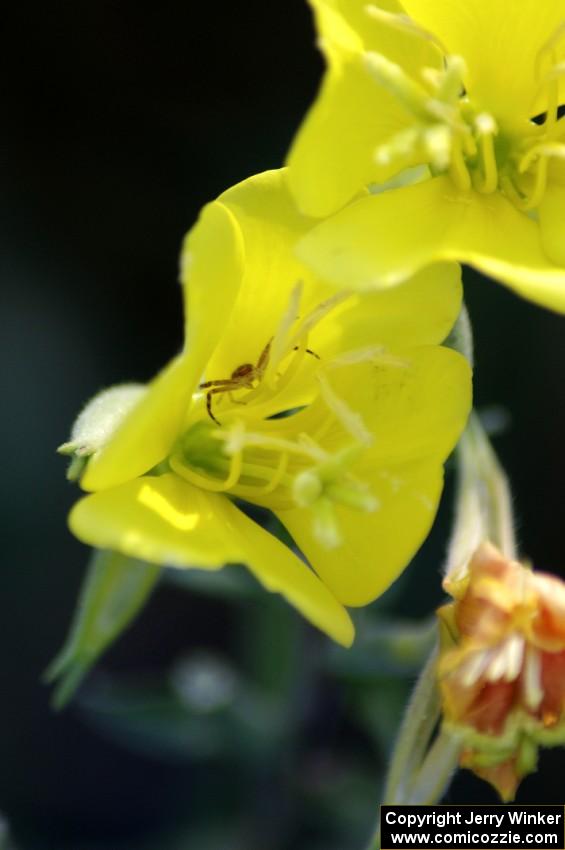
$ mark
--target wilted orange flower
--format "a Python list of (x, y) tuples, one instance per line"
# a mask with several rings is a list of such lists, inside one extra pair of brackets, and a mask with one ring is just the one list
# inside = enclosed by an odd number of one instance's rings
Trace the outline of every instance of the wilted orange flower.
[(444, 628), (439, 673), (445, 722), (461, 737), (464, 747), (460, 761), (495, 786), (503, 799), (512, 799), (523, 776), (535, 770), (538, 744), (557, 744), (565, 741), (565, 583), (554, 576), (535, 572), (516, 561), (508, 560), (490, 543), (483, 543), (473, 557), (466, 577), (456, 582), (446, 578), (445, 588), (456, 600), (438, 611)]

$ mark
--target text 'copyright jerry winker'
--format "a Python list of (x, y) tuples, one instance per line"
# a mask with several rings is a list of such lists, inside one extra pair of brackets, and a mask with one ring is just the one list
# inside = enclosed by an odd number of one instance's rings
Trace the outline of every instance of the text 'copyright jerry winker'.
[(501, 847), (512, 848), (537, 848), (541, 850), (565, 850), (564, 805), (504, 805), (482, 806), (465, 805), (411, 806), (383, 806), (381, 808), (381, 850), (402, 850), (415, 847), (440, 848), (454, 848), (484, 850)]

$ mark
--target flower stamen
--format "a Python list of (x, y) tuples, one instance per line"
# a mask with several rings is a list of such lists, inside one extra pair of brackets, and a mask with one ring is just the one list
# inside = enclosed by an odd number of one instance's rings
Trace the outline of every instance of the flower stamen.
[(479, 147), (482, 167), (482, 173), (477, 175), (475, 183), (475, 188), (483, 194), (489, 194), (495, 192), (498, 186), (499, 179), (494, 144), (494, 137), (497, 132), (496, 121), (487, 113), (482, 113), (475, 118), (475, 126), (477, 133)]
[(470, 190), (472, 185), (470, 173), (466, 165), (461, 143), (459, 139), (454, 139), (452, 147), (449, 171), (450, 176), (457, 187), (462, 191), (466, 191)]
[(447, 53), (444, 46), (437, 36), (419, 25), (406, 14), (396, 13), (389, 12), (372, 4), (365, 5), (365, 11), (371, 18), (396, 29), (412, 35), (420, 39), (434, 44), (443, 55)]
[(352, 410), (346, 402), (335, 393), (325, 375), (320, 373), (317, 377), (321, 391), (321, 396), (326, 404), (347, 432), (359, 442), (367, 446), (373, 444), (373, 436), (365, 424), (360, 414)]
[(271, 481), (266, 484), (260, 491), (263, 494), (268, 494), (273, 492), (283, 480), (288, 467), (289, 459), (288, 453), (285, 452), (281, 453), (278, 465), (274, 475), (272, 476)]
[[(169, 459), (171, 469), (183, 478), (196, 486), (212, 492), (225, 492), (232, 489), (237, 483), (242, 473), (242, 454), (239, 452), (232, 455), (229, 464), (226, 464), (228, 471), (228, 475), (226, 479), (222, 481), (203, 474), (195, 469), (194, 466), (186, 464), (177, 455), (172, 455)], [(212, 465), (216, 468), (224, 466), (219, 459)]]

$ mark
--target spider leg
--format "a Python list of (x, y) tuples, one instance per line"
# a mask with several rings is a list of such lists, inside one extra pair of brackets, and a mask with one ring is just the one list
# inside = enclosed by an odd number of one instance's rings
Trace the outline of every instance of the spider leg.
[(220, 379), (218, 380), (212, 380), (199, 384), (199, 389), (206, 389), (212, 387), (225, 387), (233, 385), (233, 379)]
[(270, 350), (273, 339), (273, 337), (271, 337), (262, 352), (257, 362), (256, 370), (261, 374), (266, 368), (268, 364), (270, 354)]
[[(305, 353), (312, 355), (314, 357), (319, 360), (321, 359), (319, 355), (315, 352), (309, 348), (305, 348)], [(300, 346), (295, 346), (293, 350), (295, 351), (299, 350)]]
[(223, 381), (221, 386), (217, 386), (211, 389), (209, 389), (206, 395), (206, 406), (208, 414), (210, 417), (216, 424), (221, 425), (220, 421), (215, 416), (212, 411), (212, 396), (219, 393), (229, 392), (229, 389), (234, 388), (234, 381), (230, 380)]
[(216, 424), (221, 425), (221, 424), (212, 411), (212, 398), (213, 392), (209, 391), (206, 395), (206, 404), (207, 412), (209, 416)]

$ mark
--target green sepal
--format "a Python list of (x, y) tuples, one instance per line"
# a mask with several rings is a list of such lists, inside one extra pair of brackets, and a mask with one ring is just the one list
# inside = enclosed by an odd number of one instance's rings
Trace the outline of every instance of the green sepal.
[(60, 709), (65, 706), (86, 674), (107, 647), (124, 631), (145, 604), (159, 577), (161, 568), (112, 551), (94, 550), (67, 639), (61, 650), (51, 663), (45, 673), (45, 680), (50, 683), (57, 681), (52, 700), (53, 708)]

